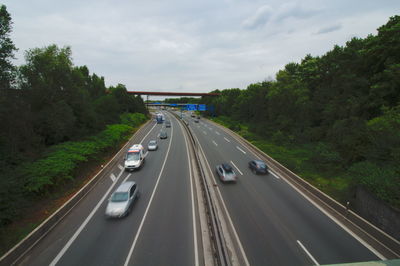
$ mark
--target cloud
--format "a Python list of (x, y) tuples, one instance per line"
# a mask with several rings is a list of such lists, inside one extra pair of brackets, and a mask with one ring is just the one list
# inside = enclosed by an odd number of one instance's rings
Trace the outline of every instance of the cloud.
[(243, 21), (242, 26), (247, 29), (254, 29), (262, 26), (266, 24), (271, 17), (272, 13), (272, 10), (269, 6), (265, 5), (257, 9), (257, 10), (254, 15), (250, 16), (250, 17)]
[(317, 9), (312, 8), (314, 7), (308, 8), (304, 8), (298, 4), (296, 3), (288, 3), (281, 6), (280, 6), (276, 13), (276, 15), (274, 19), (276, 22), (281, 22), (289, 18), (294, 18), (303, 19), (311, 17), (316, 15), (321, 12)]
[(339, 30), (343, 27), (342, 26), (341, 24), (334, 24), (336, 25), (332, 25), (327, 27), (322, 28), (315, 33), (317, 35), (329, 33)]

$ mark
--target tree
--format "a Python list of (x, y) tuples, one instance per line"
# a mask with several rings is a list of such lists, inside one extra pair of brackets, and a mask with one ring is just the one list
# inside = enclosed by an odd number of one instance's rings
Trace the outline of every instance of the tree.
[(15, 80), (16, 73), (16, 69), (12, 64), (10, 60), (14, 58), (14, 53), (17, 49), (10, 38), (10, 34), (12, 30), (12, 23), (10, 14), (8, 13), (5, 5), (1, 5), (0, 8), (0, 89), (8, 89), (12, 87)]

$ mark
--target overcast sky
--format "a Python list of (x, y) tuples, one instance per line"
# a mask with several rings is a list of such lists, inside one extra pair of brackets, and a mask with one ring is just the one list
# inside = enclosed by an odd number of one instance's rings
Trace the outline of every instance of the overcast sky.
[(13, 21), (12, 38), (18, 49), (16, 65), (24, 64), (24, 52), (30, 48), (43, 47), (53, 44), (60, 46), (71, 46), (73, 61), (76, 66), (87, 65), (91, 73), (104, 76), (107, 85), (125, 84), (129, 90), (209, 92), (214, 89), (237, 88), (245, 89), (249, 84), (273, 78), (278, 70), (283, 68), (288, 62), (299, 62), (306, 54), (321, 55), (332, 49), (335, 44), (343, 45), (354, 36), (365, 38), (368, 34), (376, 34), (376, 29), (387, 22), (389, 17), (400, 13), (400, 0), (312, 0), (292, 1), (272, 0), (268, 1), (248, 0), (199, 0), (195, 1), (181, 0), (73, 0), (67, 1), (45, 0), (9, 0), (0, 2), (6, 5)]

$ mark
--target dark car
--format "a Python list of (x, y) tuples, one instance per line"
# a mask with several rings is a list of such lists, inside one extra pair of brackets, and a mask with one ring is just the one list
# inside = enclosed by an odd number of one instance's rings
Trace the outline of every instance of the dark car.
[(222, 163), (224, 164), (218, 165), (216, 167), (216, 171), (221, 181), (226, 182), (236, 182), (237, 177), (236, 174), (230, 165), (226, 163)]
[(253, 160), (249, 162), (249, 167), (252, 171), (253, 173), (258, 174), (267, 174), (268, 172), (268, 168), (265, 162), (264, 162), (260, 160)]
[(171, 122), (170, 121), (166, 121), (165, 124), (166, 127), (169, 128), (171, 127)]
[(197, 119), (194, 120), (195, 123), (199, 123), (199, 120)]
[(163, 131), (161, 132), (160, 133), (160, 139), (166, 139), (167, 137), (167, 132)]

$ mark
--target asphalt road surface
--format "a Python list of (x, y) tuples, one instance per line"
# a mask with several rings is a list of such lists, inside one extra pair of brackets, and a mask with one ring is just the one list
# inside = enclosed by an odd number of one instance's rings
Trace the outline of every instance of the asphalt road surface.
[[(185, 118), (204, 151), (215, 181), (219, 190), (238, 237), (237, 241), (242, 245), (242, 254), (250, 265), (300, 265), (344, 263), (377, 260), (381, 259), (313, 205), (276, 174), (256, 175), (248, 167), (248, 162), (256, 157), (230, 134), (223, 129), (204, 119), (200, 119), (199, 123), (195, 123), (193, 118), (186, 116)], [(216, 165), (227, 162), (232, 166), (238, 177), (237, 184), (222, 184), (215, 172)]]

